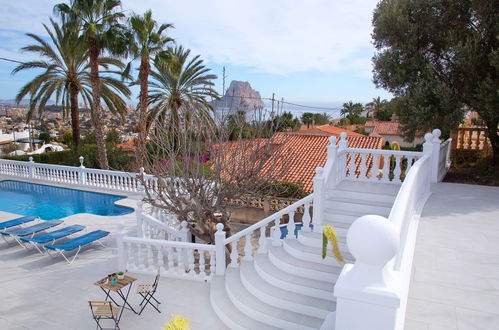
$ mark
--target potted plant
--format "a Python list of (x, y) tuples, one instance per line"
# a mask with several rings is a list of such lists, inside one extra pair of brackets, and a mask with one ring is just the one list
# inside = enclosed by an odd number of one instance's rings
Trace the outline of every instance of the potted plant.
[(123, 279), (124, 279), (125, 273), (121, 271), (117, 273), (117, 276), (118, 280)]

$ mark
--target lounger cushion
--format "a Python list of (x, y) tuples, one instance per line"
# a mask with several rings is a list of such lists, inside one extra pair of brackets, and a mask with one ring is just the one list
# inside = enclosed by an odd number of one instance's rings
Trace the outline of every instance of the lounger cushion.
[(0, 230), (16, 226), (33, 221), (37, 219), (37, 217), (35, 216), (24, 216), (26, 217), (22, 217), (7, 221), (0, 223)]
[(8, 236), (16, 236), (20, 237), (30, 235), (35, 233), (40, 232), (58, 225), (62, 223), (64, 221), (60, 220), (50, 220), (48, 221), (44, 221), (35, 225), (18, 230), (9, 232), (1, 232), (0, 234)]
[(60, 238), (62, 238), (85, 229), (85, 226), (79, 225), (73, 225), (71, 226), (65, 227), (55, 231), (35, 237), (31, 238), (21, 238), (21, 241), (27, 242), (31, 242), (39, 244), (44, 244)]
[(100, 230), (97, 230), (78, 237), (59, 244), (51, 245), (45, 245), (45, 248), (53, 250), (60, 250), (69, 251), (73, 250), (77, 248), (98, 240), (109, 235), (109, 232)]

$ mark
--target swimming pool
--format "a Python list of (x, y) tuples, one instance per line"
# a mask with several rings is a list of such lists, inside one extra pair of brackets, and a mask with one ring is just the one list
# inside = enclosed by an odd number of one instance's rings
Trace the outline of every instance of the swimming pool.
[(108, 216), (114, 216), (132, 213), (133, 209), (126, 207), (115, 205), (114, 202), (127, 197), (122, 196), (98, 193), (57, 187), (30, 183), (10, 180), (0, 181), (0, 210), (21, 215), (30, 215), (37, 216), (45, 220), (58, 219), (79, 213), (87, 213)]

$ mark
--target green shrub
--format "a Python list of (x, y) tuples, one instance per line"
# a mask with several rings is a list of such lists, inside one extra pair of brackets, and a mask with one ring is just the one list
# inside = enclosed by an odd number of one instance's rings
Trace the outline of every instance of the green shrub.
[[(9, 156), (2, 157), (5, 159), (21, 161), (29, 161), (29, 157), (33, 157), (34, 162), (38, 163), (59, 165), (72, 166), (80, 166), (79, 157), (84, 156), (84, 165), (89, 168), (99, 168), (97, 159), (98, 155), (97, 145), (93, 144), (87, 144), (82, 146), (76, 151), (68, 150), (31, 155)], [(133, 157), (130, 156), (123, 152), (121, 148), (116, 148), (115, 146), (108, 144), (107, 147), (108, 159), (110, 168), (114, 170), (127, 171), (132, 171)]]

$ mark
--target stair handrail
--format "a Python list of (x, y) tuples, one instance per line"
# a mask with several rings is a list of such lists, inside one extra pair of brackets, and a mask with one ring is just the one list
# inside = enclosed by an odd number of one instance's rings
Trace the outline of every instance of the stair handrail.
[[(407, 174), (399, 190), (388, 218), (375, 215), (366, 215), (359, 218), (350, 226), (347, 236), (347, 243), (350, 251), (355, 259), (355, 264), (346, 264), (335, 285), (334, 293), (337, 299), (336, 329), (362, 330), (368, 328), (395, 330), (403, 329), (416, 239), (417, 221), (427, 200), (431, 193), (430, 188), (436, 178), (441, 150), (439, 136), (441, 131), (435, 130), (424, 135), (423, 156), (414, 163)], [(358, 310), (369, 316), (360, 320), (358, 316)], [(379, 313), (381, 307), (384, 312)]]
[[(217, 248), (217, 275), (224, 275), (225, 269), (226, 253), (229, 253), (229, 267), (238, 267), (240, 257), (243, 256), (243, 260), (253, 260), (254, 253), (265, 254), (268, 250), (268, 244), (275, 246), (279, 246), (282, 244), (281, 219), (287, 215), (288, 220), (286, 227), (288, 233), (285, 237), (289, 239), (296, 239), (295, 233), (296, 231), (295, 214), (303, 206), (302, 231), (311, 231), (312, 217), (311, 212), (312, 204), (314, 200), (314, 194), (312, 193), (281, 210), (265, 218), (243, 230), (227, 238), (226, 238), (222, 223), (217, 224), (217, 231), (215, 235), (215, 244)], [(253, 236), (258, 230), (258, 247), (253, 242)], [(238, 249), (240, 241), (243, 245), (243, 252), (241, 256)], [(269, 236), (267, 236), (267, 228), (270, 224)], [(244, 237), (244, 243), (241, 241)]]

